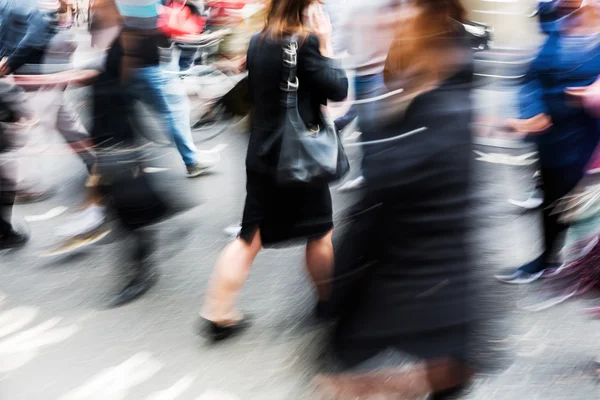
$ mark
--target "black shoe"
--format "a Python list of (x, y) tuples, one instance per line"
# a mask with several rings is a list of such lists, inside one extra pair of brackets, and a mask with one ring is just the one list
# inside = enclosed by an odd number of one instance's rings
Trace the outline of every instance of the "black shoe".
[(463, 384), (458, 386), (448, 389), (441, 391), (436, 392), (431, 394), (430, 400), (450, 400), (457, 399), (464, 394), (469, 386), (468, 384)]
[(155, 285), (158, 279), (158, 274), (154, 269), (146, 268), (147, 269), (142, 269), (132, 278), (129, 281), (119, 293), (115, 297), (111, 303), (111, 307), (117, 307), (128, 303), (143, 295)]
[(29, 237), (27, 234), (19, 232), (13, 229), (10, 230), (10, 231), (4, 234), (0, 235), (0, 249), (9, 249), (21, 247), (25, 245), (29, 241)]
[(250, 327), (251, 323), (249, 317), (245, 316), (242, 320), (234, 324), (225, 326), (221, 326), (209, 320), (201, 318), (201, 323), (202, 325), (201, 330), (205, 332), (212, 341), (215, 342), (221, 341), (237, 335), (241, 333)]
[(316, 305), (314, 311), (314, 315), (316, 319), (317, 320), (321, 322), (330, 319), (330, 315), (328, 307), (328, 303), (325, 301), (318, 301)]

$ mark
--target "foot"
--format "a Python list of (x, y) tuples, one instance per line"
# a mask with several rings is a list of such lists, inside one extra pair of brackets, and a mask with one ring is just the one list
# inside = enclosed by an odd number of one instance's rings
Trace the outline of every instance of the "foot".
[(56, 232), (57, 236), (64, 237), (72, 237), (86, 235), (100, 228), (105, 223), (105, 209), (103, 206), (93, 205), (73, 215), (70, 221), (57, 229)]
[(519, 269), (512, 273), (508, 274), (500, 275), (496, 275), (495, 278), (504, 283), (511, 284), (528, 284), (533, 282), (539, 279), (544, 275), (544, 270), (536, 273), (530, 273), (523, 271)]
[(329, 319), (330, 317), (328, 307), (327, 308), (328, 304), (326, 301), (318, 301), (316, 305), (314, 310), (314, 314), (315, 318), (319, 321), (325, 321)]
[(452, 388), (441, 391), (436, 392), (431, 394), (430, 400), (448, 400), (457, 399), (461, 398), (464, 393), (468, 388), (468, 384), (463, 384)]
[(365, 180), (363, 176), (361, 176), (355, 179), (351, 180), (350, 180), (345, 183), (338, 188), (338, 191), (342, 192), (346, 192), (360, 189), (360, 188), (364, 187), (365, 183)]
[(203, 155), (202, 159), (193, 164), (186, 165), (187, 173), (187, 178), (194, 178), (205, 174), (217, 166), (220, 160), (220, 155), (217, 153), (211, 153), (205, 152), (208, 154)]
[(37, 189), (22, 189), (16, 191), (15, 196), (15, 204), (25, 204), (39, 202), (46, 200), (52, 196), (52, 192), (49, 190)]
[(24, 246), (28, 242), (29, 238), (27, 234), (19, 232), (14, 229), (12, 229), (4, 234), (0, 234), (0, 249), (7, 249), (18, 248)]
[(222, 325), (206, 319), (201, 318), (201, 331), (205, 332), (208, 337), (214, 342), (221, 341), (237, 335), (248, 329), (251, 324), (249, 317), (245, 317), (240, 320), (232, 324), (226, 324)]
[(128, 303), (138, 298), (144, 294), (154, 286), (158, 279), (158, 274), (153, 268), (143, 268), (136, 275), (127, 282), (123, 288), (115, 297), (111, 303), (112, 307), (117, 307)]
[(98, 229), (87, 234), (68, 237), (65, 239), (57, 246), (48, 250), (41, 254), (42, 257), (50, 257), (59, 256), (76, 251), (80, 251), (86, 249), (87, 247), (99, 242), (108, 236), (112, 231), (109, 229)]

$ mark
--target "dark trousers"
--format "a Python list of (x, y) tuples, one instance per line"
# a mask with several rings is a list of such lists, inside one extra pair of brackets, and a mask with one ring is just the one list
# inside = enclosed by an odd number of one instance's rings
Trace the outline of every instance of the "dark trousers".
[(524, 265), (520, 269), (526, 272), (533, 273), (539, 272), (545, 269), (548, 265), (549, 259), (556, 248), (558, 238), (569, 226), (559, 222), (560, 215), (555, 213), (552, 206), (558, 200), (572, 191), (584, 175), (585, 163), (579, 164), (558, 168), (542, 168), (542, 183), (541, 187), (544, 192), (543, 215), (544, 241), (544, 250), (541, 256), (529, 263)]
[(2, 176), (3, 170), (2, 166), (0, 166), (0, 235), (3, 235), (11, 231), (12, 227), (11, 220), (12, 210), (15, 198), (15, 193), (13, 189), (9, 189), (9, 184), (7, 179)]

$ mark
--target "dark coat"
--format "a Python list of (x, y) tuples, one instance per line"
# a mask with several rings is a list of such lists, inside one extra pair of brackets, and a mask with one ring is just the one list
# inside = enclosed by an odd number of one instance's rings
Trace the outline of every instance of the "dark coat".
[(434, 358), (448, 356), (462, 357), (466, 349), (471, 297), (470, 284), (471, 261), (468, 252), (470, 178), (472, 154), (471, 121), (472, 108), (470, 99), (473, 65), (469, 57), (460, 71), (433, 90), (415, 98), (402, 116), (378, 128), (379, 139), (389, 139), (420, 128), (428, 129), (380, 144), (365, 144), (363, 166), (367, 186), (364, 197), (352, 214), (350, 226), (336, 250), (331, 309), (339, 318), (334, 343), (338, 355), (349, 364), (359, 363), (391, 347), (424, 358)]
[[(276, 131), (280, 125), (283, 114), (281, 105), (282, 93), (280, 87), (282, 80), (282, 70), (283, 42), (270, 39), (259, 34), (252, 38), (249, 47), (247, 58), (247, 63), (249, 75), (249, 97), (252, 105), (251, 120), (251, 134), (247, 157), (247, 168), (252, 171), (259, 172), (268, 172), (273, 166), (273, 160), (264, 158), (259, 155), (261, 147)], [(306, 125), (316, 125), (321, 124), (321, 106), (326, 104), (327, 100), (340, 101), (347, 97), (348, 83), (345, 71), (332, 60), (321, 55), (319, 49), (319, 39), (314, 35), (309, 35), (300, 46), (298, 53), (298, 70), (297, 74), (299, 82), (298, 101), (299, 112)]]

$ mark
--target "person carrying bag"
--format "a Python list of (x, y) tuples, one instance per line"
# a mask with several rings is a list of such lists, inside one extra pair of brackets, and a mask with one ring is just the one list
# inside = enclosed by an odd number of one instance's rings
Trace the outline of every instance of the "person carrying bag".
[(201, 315), (206, 334), (213, 340), (222, 340), (247, 327), (249, 322), (236, 310), (236, 301), (254, 260), (263, 246), (285, 243), (301, 239), (306, 247), (306, 265), (318, 295), (317, 314), (328, 297), (328, 289), (333, 260), (332, 234), (333, 230), (332, 203), (328, 183), (344, 174), (347, 168), (347, 161), (334, 131), (330, 130), (321, 110), (329, 100), (340, 101), (347, 96), (348, 82), (345, 72), (332, 61), (331, 26), (327, 18), (317, 19), (311, 32), (305, 27), (302, 15), (311, 2), (304, 0), (274, 0), (270, 6), (264, 31), (252, 37), (247, 56), (248, 83), (251, 112), (251, 128), (246, 163), (247, 177), (246, 188), (247, 192), (240, 235), (222, 253), (207, 292), (205, 305)]

